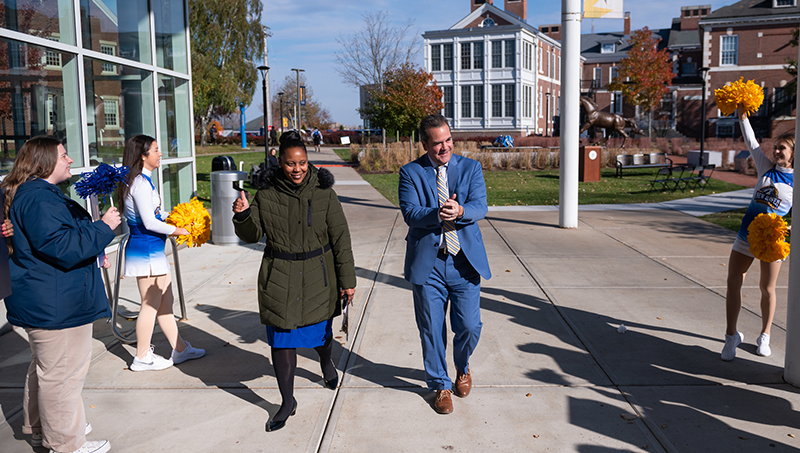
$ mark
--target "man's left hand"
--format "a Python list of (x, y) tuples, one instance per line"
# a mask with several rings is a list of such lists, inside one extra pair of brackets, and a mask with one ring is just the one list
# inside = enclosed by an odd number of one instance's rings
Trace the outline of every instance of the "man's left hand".
[(456, 200), (457, 195), (453, 194), (450, 199), (446, 200), (440, 209), (440, 216), (442, 220), (449, 221), (454, 221), (463, 215), (464, 209)]

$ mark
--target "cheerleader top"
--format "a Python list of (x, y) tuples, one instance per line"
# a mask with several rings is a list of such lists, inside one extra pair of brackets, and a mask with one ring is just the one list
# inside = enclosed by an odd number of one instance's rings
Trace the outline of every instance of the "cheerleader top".
[(793, 201), (793, 169), (775, 165), (763, 152), (755, 137), (754, 132), (747, 118), (740, 122), (745, 142), (755, 163), (758, 175), (758, 179), (751, 202), (742, 221), (738, 237), (747, 242), (748, 236), (748, 227), (755, 217), (763, 213), (774, 213), (784, 217), (791, 209)]
[(161, 199), (151, 179), (151, 171), (143, 168), (141, 174), (137, 176), (131, 184), (125, 205), (124, 216), (129, 225), (133, 225), (142, 226), (151, 232), (166, 235), (172, 235), (175, 231), (177, 227), (164, 223), (161, 216)]

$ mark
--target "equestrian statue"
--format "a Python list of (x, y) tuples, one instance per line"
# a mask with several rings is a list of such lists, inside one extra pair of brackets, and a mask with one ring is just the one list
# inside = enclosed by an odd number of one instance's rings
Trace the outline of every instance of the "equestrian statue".
[[(586, 114), (586, 120), (580, 130), (579, 134), (581, 134), (593, 126), (603, 128), (608, 132), (617, 132), (624, 137), (621, 147), (624, 148), (626, 140), (629, 136), (634, 134), (645, 135), (643, 131), (639, 129), (633, 118), (625, 118), (618, 114), (600, 111), (596, 103), (585, 97), (580, 97), (581, 106)], [(624, 131), (626, 126), (630, 128), (630, 135)]]

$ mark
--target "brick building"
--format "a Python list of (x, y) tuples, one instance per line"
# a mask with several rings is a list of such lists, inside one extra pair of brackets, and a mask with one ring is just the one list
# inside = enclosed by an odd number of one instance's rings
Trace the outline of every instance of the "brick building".
[(733, 116), (723, 117), (713, 102), (713, 90), (741, 77), (747, 80), (754, 80), (764, 91), (765, 101), (761, 109), (750, 118), (758, 137), (772, 137), (795, 129), (795, 92), (785, 88), (794, 79), (785, 70), (786, 58), (797, 59), (798, 50), (789, 44), (794, 29), (798, 28), (800, 21), (800, 8), (795, 0), (744, 0), (721, 8), (699, 20), (699, 26), (702, 34), (704, 66), (710, 68), (707, 76), (709, 101), (707, 106), (708, 136), (733, 137), (740, 135), (736, 120)]
[(532, 134), (553, 135), (560, 97), (560, 68), (561, 52), (559, 39), (553, 39), (527, 23), (527, 0), (505, 0), (504, 11), (493, 5), (493, 0), (470, 0), (470, 13), (448, 29), (424, 32), (425, 69), (432, 74), (438, 86), (442, 87), (445, 107), (441, 113), (450, 120), (454, 135), (466, 135), (478, 133), (525, 135)]

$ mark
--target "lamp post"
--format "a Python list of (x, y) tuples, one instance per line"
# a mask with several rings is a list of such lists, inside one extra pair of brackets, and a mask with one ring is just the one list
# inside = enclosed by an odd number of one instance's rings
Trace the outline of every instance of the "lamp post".
[(701, 168), (698, 174), (702, 177), (704, 174), (704, 145), (706, 133), (706, 75), (710, 68), (704, 67), (699, 70), (701, 76), (702, 88), (702, 105), (701, 109), (702, 113), (701, 124), (701, 138), (700, 147), (699, 164)]
[(283, 118), (284, 120), (283, 113), (283, 103), (282, 98), (284, 94), (283, 92), (278, 92), (280, 93), (277, 93), (279, 97), (280, 109), (280, 130), (282, 134), (283, 132)]
[(265, 165), (268, 170), (270, 166), (268, 146), (267, 119), (267, 75), (270, 68), (267, 66), (260, 66), (256, 68), (261, 72), (262, 78), (263, 109), (263, 116), (265, 135)]
[(299, 115), (300, 113), (300, 89), (299, 80), (300, 72), (304, 72), (304, 69), (294, 69), (290, 69), (296, 72), (296, 93), (295, 116), (295, 129), (299, 131), (301, 123)]

